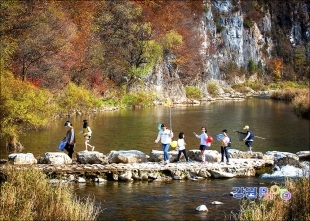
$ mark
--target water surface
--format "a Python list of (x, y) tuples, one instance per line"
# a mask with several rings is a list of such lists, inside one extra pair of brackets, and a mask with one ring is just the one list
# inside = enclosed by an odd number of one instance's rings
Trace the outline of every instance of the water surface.
[[(171, 122), (174, 133), (174, 140), (177, 140), (179, 132), (184, 132), (188, 150), (193, 149), (199, 149), (199, 140), (193, 134), (193, 132), (199, 133), (202, 126), (206, 127), (208, 134), (214, 137), (224, 129), (228, 129), (228, 135), (233, 139), (232, 148), (238, 149), (244, 151), (247, 149), (243, 142), (238, 140), (237, 133), (232, 130), (237, 130), (241, 131), (245, 125), (249, 125), (254, 134), (267, 139), (264, 140), (257, 137), (253, 143), (253, 151), (259, 151), (264, 153), (271, 150), (286, 151), (295, 153), (302, 150), (309, 150), (309, 120), (303, 119), (295, 116), (290, 105), (284, 102), (267, 99), (262, 99), (254, 98), (241, 101), (226, 101), (208, 102), (195, 106), (177, 106), (171, 109)], [(24, 152), (34, 153), (35, 157), (42, 156), (45, 152), (52, 151), (57, 151), (58, 144), (65, 135), (67, 129), (63, 126), (66, 119), (71, 121), (77, 133), (82, 129), (82, 120), (87, 118), (93, 131), (91, 144), (95, 145), (97, 151), (107, 154), (112, 150), (139, 150), (147, 154), (153, 149), (161, 150), (160, 144), (154, 145), (154, 141), (157, 137), (158, 131), (157, 127), (159, 123), (166, 123), (171, 129), (170, 120), (170, 109), (167, 107), (158, 106), (144, 109), (130, 109), (100, 113), (87, 116), (76, 116), (51, 122), (51, 126), (49, 129), (40, 131), (29, 131), (25, 136), (20, 137), (25, 148)], [(80, 151), (84, 150), (82, 135), (77, 134), (77, 144), (75, 150)], [(220, 150), (220, 146), (218, 142), (214, 141), (210, 149)], [(1, 144), (1, 157), (6, 158), (7, 156), (4, 150), (4, 141)]]

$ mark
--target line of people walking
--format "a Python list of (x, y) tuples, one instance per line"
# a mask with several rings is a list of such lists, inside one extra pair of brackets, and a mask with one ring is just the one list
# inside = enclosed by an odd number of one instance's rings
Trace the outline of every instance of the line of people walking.
[[(161, 124), (161, 126), (154, 144), (157, 144), (160, 140), (164, 156), (164, 164), (170, 163), (168, 151), (173, 138), (173, 134), (172, 130), (169, 130), (165, 124)], [(224, 163), (224, 158), (226, 159), (226, 163), (230, 166), (229, 155), (228, 150), (231, 145), (231, 139), (228, 135), (228, 130), (223, 128), (221, 136), (217, 139), (221, 144), (221, 163)], [(195, 132), (193, 132), (194, 136), (200, 140), (200, 145), (199, 147), (201, 159), (201, 164), (206, 164), (205, 154), (205, 150), (206, 150), (212, 145), (208, 140), (208, 136), (207, 132), (206, 127), (201, 127), (201, 134), (199, 135)], [(186, 152), (186, 143), (184, 139), (185, 135), (183, 132), (180, 132), (178, 137), (176, 150), (178, 150), (177, 163), (179, 163), (181, 154), (183, 154), (187, 162), (191, 162)], [(246, 136), (243, 140), (245, 141), (245, 144), (249, 149), (250, 152), (253, 148), (251, 147), (254, 137), (253, 133), (249, 130), (249, 126), (246, 126), (242, 129), (246, 130)]]

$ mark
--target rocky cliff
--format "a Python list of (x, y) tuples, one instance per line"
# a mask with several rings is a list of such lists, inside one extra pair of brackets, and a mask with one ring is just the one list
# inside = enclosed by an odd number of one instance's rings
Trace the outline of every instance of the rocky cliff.
[[(196, 25), (197, 35), (201, 36), (203, 40), (201, 44), (200, 51), (202, 58), (203, 69), (202, 73), (198, 73), (196, 78), (193, 78), (190, 83), (202, 90), (204, 97), (209, 96), (206, 89), (208, 82), (214, 81), (223, 86), (224, 85), (236, 83), (243, 83), (251, 77), (254, 82), (259, 77), (263, 77), (268, 80), (272, 78), (270, 65), (274, 59), (280, 59), (283, 64), (282, 71), (285, 65), (289, 66), (292, 62), (295, 50), (297, 46), (304, 48), (308, 61), (310, 56), (310, 18), (309, 20), (310, 5), (309, 1), (247, 1), (225, 0), (204, 0), (204, 12), (201, 20)], [(182, 82), (179, 75), (180, 70), (178, 66), (173, 63), (173, 55), (169, 54), (158, 65), (155, 71), (146, 77), (145, 81), (148, 88), (156, 90), (159, 98), (170, 97), (175, 100), (181, 101), (185, 99), (185, 94)], [(231, 69), (229, 68), (232, 64), (244, 72), (240, 71), (236, 74), (231, 74)], [(250, 63), (255, 67), (254, 71), (249, 70)]]

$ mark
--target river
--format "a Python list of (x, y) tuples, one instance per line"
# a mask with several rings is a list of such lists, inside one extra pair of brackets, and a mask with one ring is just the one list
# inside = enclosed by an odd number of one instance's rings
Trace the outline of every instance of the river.
[[(130, 109), (98, 113), (87, 116), (76, 116), (51, 122), (51, 126), (48, 130), (30, 131), (20, 138), (25, 148), (24, 152), (33, 153), (36, 158), (49, 151), (57, 151), (57, 145), (66, 133), (66, 129), (63, 125), (66, 120), (70, 120), (78, 133), (81, 129), (83, 120), (87, 118), (94, 133), (90, 143), (96, 146), (95, 150), (107, 154), (112, 150), (139, 150), (147, 154), (152, 150), (160, 150), (160, 144), (153, 144), (158, 132), (157, 125), (163, 122), (173, 129), (175, 141), (179, 132), (184, 132), (188, 150), (199, 148), (199, 141), (192, 132), (200, 133), (201, 126), (207, 127), (207, 134), (214, 137), (224, 129), (228, 129), (228, 134), (232, 139), (232, 148), (244, 151), (248, 150), (243, 142), (239, 141), (235, 130), (241, 131), (245, 125), (249, 125), (254, 134), (266, 139), (256, 138), (253, 143), (253, 151), (265, 152), (270, 150), (285, 151), (294, 153), (305, 150), (309, 150), (309, 121), (295, 116), (289, 103), (275, 100), (259, 98), (250, 98), (245, 100), (206, 102), (199, 105), (167, 107), (161, 106), (139, 109)], [(170, 183), (147, 182), (137, 181), (131, 183), (115, 182), (110, 181), (102, 184), (89, 183), (85, 184), (75, 184), (75, 191), (78, 196), (95, 196), (96, 204), (101, 206), (102, 212), (99, 218), (103, 220), (223, 220), (229, 217), (230, 210), (236, 211), (239, 207), (239, 200), (233, 198), (229, 194), (234, 186), (258, 186), (263, 185), (270, 186), (272, 180), (257, 178), (236, 178), (232, 179), (211, 179), (194, 181), (190, 180), (174, 181)], [(77, 143), (75, 151), (84, 151), (82, 135), (77, 134)], [(210, 212), (199, 212), (195, 211), (196, 206), (205, 204)], [(215, 140), (209, 149), (219, 150), (219, 143)], [(1, 158), (8, 158), (1, 143)], [(210, 204), (215, 200), (221, 201), (225, 204), (216, 206)]]

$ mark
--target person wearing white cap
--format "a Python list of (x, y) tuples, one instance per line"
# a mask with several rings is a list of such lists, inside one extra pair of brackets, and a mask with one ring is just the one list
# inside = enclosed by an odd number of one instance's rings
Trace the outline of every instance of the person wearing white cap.
[(248, 152), (250, 152), (251, 154), (252, 150), (252, 144), (254, 140), (254, 135), (250, 129), (249, 131), (249, 126), (247, 125), (242, 129), (245, 130), (246, 130), (246, 136), (243, 140), (245, 141), (245, 144), (248, 148)]

